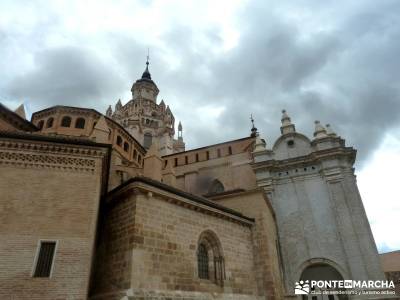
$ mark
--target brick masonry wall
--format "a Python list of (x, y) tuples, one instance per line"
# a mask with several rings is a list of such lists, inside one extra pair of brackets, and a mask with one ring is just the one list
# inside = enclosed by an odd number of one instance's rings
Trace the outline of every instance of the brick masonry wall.
[[(147, 293), (154, 293), (158, 295), (155, 299), (181, 299), (179, 295), (184, 292), (191, 293), (193, 299), (208, 299), (209, 295), (227, 295), (232, 299), (233, 295), (240, 295), (255, 298), (258, 294), (254, 265), (251, 230), (248, 226), (186, 208), (166, 201), (154, 193), (147, 195), (131, 190), (121, 198), (111, 200), (117, 202), (106, 215), (105, 234), (103, 240), (105, 244), (100, 246), (99, 253), (104, 253), (96, 260), (104, 266), (96, 271), (97, 276), (94, 286), (102, 288), (107, 280), (113, 281), (119, 277), (118, 283), (122, 289), (129, 289), (127, 279), (133, 292), (129, 299), (144, 299), (137, 295)], [(225, 261), (226, 278), (223, 288), (208, 280), (199, 279), (197, 275), (197, 258), (196, 254), (199, 235), (206, 230), (211, 230), (217, 235), (220, 241)], [(98, 289), (93, 294), (92, 299), (108, 299), (112, 296), (108, 292), (118, 291), (118, 287), (114, 285), (105, 289)], [(112, 233), (119, 227), (117, 234)]]
[[(25, 146), (14, 149), (0, 141), (0, 273), (0, 299), (86, 299), (99, 202), (102, 155), (94, 156), (79, 154), (64, 154), (69, 151), (33, 150), (32, 143), (17, 141)], [(58, 241), (51, 278), (32, 278), (34, 261), (40, 239), (54, 240)], [(46, 147), (45, 143), (35, 142), (36, 147)], [(58, 143), (57, 147), (64, 147)]]

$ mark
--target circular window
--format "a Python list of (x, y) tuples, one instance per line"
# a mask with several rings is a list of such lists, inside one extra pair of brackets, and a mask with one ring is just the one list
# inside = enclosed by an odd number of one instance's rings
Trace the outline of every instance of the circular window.
[(287, 144), (289, 147), (293, 147), (294, 145), (294, 140), (289, 140), (288, 142), (287, 140)]

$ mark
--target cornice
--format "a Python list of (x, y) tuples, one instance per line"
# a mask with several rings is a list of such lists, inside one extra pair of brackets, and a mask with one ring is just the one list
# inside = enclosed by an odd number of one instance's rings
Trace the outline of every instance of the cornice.
[(284, 170), (288, 168), (292, 168), (308, 166), (314, 164), (319, 163), (324, 160), (330, 159), (341, 158), (345, 157), (349, 158), (351, 165), (355, 162), (356, 150), (351, 147), (336, 147), (334, 148), (326, 149), (313, 152), (308, 155), (282, 160), (276, 160), (274, 159), (252, 163), (251, 164), (254, 170), (265, 169), (275, 171)]
[(116, 201), (125, 196), (129, 195), (130, 193), (147, 195), (147, 197), (152, 197), (157, 196), (161, 199), (173, 204), (181, 206), (185, 208), (224, 219), (250, 227), (254, 224), (254, 219), (245, 216), (238, 212), (220, 205), (204, 198), (196, 196), (166, 185), (144, 177), (136, 177), (129, 180), (121, 186), (110, 192), (107, 197), (107, 201), (109, 205), (117, 205)]

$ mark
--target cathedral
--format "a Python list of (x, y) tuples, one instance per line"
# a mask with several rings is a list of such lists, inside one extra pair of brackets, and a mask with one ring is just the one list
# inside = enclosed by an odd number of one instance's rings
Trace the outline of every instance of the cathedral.
[(151, 77), (148, 61), (143, 75), (131, 85), (132, 98), (124, 104), (120, 100), (104, 114), (90, 108), (57, 105), (33, 113), (30, 121), (26, 119), (23, 105), (13, 112), (0, 103), (0, 299), (45, 299), (136, 300), (143, 299), (166, 300), (199, 300), (336, 299), (387, 299), (375, 297), (371, 298), (354, 295), (297, 295), (294, 288), (297, 282), (311, 280), (385, 280), (370, 227), (357, 186), (353, 167), (357, 152), (328, 126), (316, 121), (314, 134), (311, 138), (299, 132), (285, 109), (277, 126), (281, 134), (275, 142), (263, 138), (253, 124), (248, 136), (186, 151), (181, 122), (175, 131), (175, 119), (171, 107), (158, 100), (159, 89)]

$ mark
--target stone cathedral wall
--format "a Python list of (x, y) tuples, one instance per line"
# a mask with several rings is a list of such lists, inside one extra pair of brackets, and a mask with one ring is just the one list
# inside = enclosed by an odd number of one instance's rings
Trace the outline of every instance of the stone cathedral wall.
[[(129, 299), (142, 299), (146, 296), (152, 299), (263, 299), (257, 285), (254, 260), (251, 224), (244, 224), (211, 212), (206, 213), (199, 208), (191, 208), (187, 205), (179, 205), (165, 195), (149, 188), (145, 193), (136, 190), (125, 191), (123, 195), (111, 200), (105, 219), (104, 231), (100, 233), (102, 240), (99, 246), (95, 279), (94, 285), (99, 288), (92, 293), (92, 299), (122, 299), (122, 295)], [(222, 287), (211, 280), (199, 279), (197, 268), (197, 248), (200, 235), (207, 231), (212, 231), (219, 239), (225, 261), (226, 278)]]

